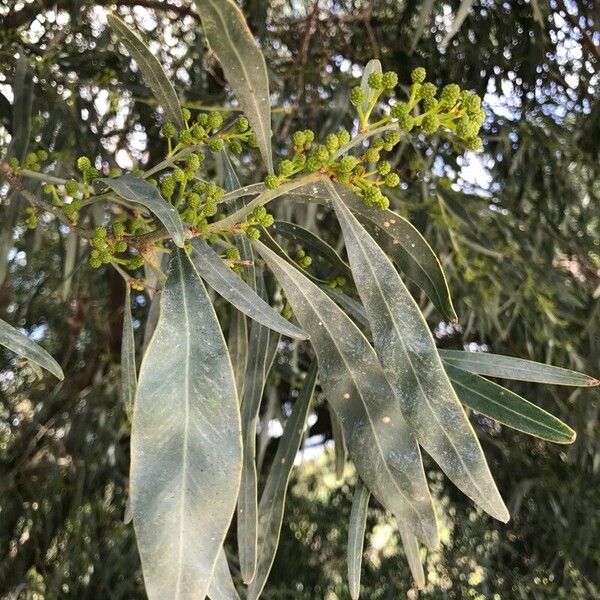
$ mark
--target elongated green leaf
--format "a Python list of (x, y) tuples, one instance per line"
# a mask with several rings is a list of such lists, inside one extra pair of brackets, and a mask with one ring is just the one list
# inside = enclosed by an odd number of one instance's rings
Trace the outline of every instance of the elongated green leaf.
[(417, 46), (425, 28), (429, 21), (431, 16), (431, 12), (434, 5), (435, 0), (424, 0), (420, 8), (419, 16), (409, 51), (409, 55), (412, 55)]
[(419, 553), (419, 542), (404, 522), (398, 521), (399, 532), (407, 561), (416, 586), (419, 589), (424, 589), (426, 581), (423, 567)]
[(442, 45), (446, 45), (456, 34), (460, 29), (464, 21), (468, 15), (472, 7), (474, 0), (462, 0), (458, 10), (455, 15), (450, 29), (442, 41)]
[(165, 113), (165, 120), (182, 129), (185, 125), (181, 113), (181, 107), (175, 91), (170, 81), (159, 62), (142, 40), (127, 24), (114, 14), (108, 14), (107, 19), (108, 23), (118, 39), (125, 47), (132, 59), (134, 59), (146, 83)]
[(101, 178), (95, 181), (101, 183), (113, 190), (120, 197), (131, 202), (143, 205), (161, 221), (177, 246), (183, 247), (185, 239), (183, 224), (177, 210), (163, 198), (157, 188), (143, 179), (130, 174), (126, 174), (116, 178)]
[(373, 73), (382, 73), (382, 66), (380, 61), (376, 59), (372, 59), (366, 64), (361, 80), (361, 87), (364, 93), (364, 100), (361, 106), (362, 112), (364, 113), (367, 111), (369, 102), (369, 97), (371, 90), (368, 84), (368, 80), (369, 76)]
[(0, 345), (5, 347), (20, 356), (45, 369), (54, 375), (60, 380), (64, 380), (64, 375), (60, 366), (44, 349), (4, 321), (0, 319)]
[(67, 235), (65, 242), (65, 254), (63, 268), (63, 283), (61, 295), (61, 300), (66, 301), (68, 298), (72, 283), (75, 270), (79, 238), (75, 232), (72, 229)]
[(285, 319), (268, 304), (250, 287), (227, 266), (205, 241), (196, 237), (192, 242), (193, 250), (192, 259), (198, 271), (208, 284), (224, 298), (249, 317), (269, 328), (279, 332), (287, 336), (300, 339), (307, 339), (307, 335), (301, 330)]
[(281, 284), (300, 324), (309, 335), (318, 359), (321, 381), (328, 400), (335, 410), (340, 422), (350, 455), (362, 479), (381, 503), (396, 516), (410, 522), (416, 535), (428, 545), (436, 545), (438, 541), (437, 525), (418, 446), (412, 436), (394, 399), (394, 394), (382, 371), (375, 353), (362, 333), (325, 293), (259, 241), (254, 244)]
[(414, 226), (410, 222), (391, 211), (371, 208), (353, 194), (346, 194), (344, 199), (349, 207), (360, 216), (362, 223), (406, 276), (423, 290), (445, 318), (453, 322), (457, 320), (447, 283), (442, 267), (437, 257), (427, 242)]
[(509, 520), (509, 514), (496, 487), (478, 440), (443, 368), (433, 337), (423, 316), (390, 260), (352, 214), (344, 200), (349, 193), (346, 189), (329, 184), (329, 188), (336, 214), (341, 225), (348, 255), (356, 284), (370, 323), (376, 351), (408, 423), (421, 445), (460, 489), (491, 515), (503, 521)]
[(218, 554), (208, 592), (208, 597), (212, 600), (239, 600), (239, 596), (235, 587), (229, 568), (225, 552), (222, 547)]
[(232, 0), (196, 0), (196, 5), (201, 18), (207, 42), (220, 62), (228, 82), (234, 92), (256, 135), (258, 146), (269, 172), (273, 173), (273, 164), (271, 144), (271, 115), (268, 76), (264, 57), (247, 25), (242, 12)]
[(232, 312), (228, 338), (228, 348), (231, 360), (236, 383), (236, 387), (239, 400), (243, 398), (244, 381), (248, 358), (248, 330), (246, 318), (243, 313), (237, 310), (233, 310)]
[(131, 507), (148, 597), (152, 600), (204, 598), (207, 594), (214, 567), (233, 513), (238, 492), (241, 468), (241, 426), (233, 373), (224, 340), (213, 308), (202, 282), (184, 251), (177, 251), (171, 256), (166, 284), (162, 293), (160, 318), (140, 369), (131, 436)]
[(600, 380), (578, 372), (529, 360), (506, 356), (480, 352), (469, 352), (457, 350), (439, 350), (440, 355), (445, 363), (469, 372), (492, 377), (541, 383), (580, 387), (591, 387), (600, 385)]
[(12, 121), (11, 136), (11, 142), (7, 151), (7, 157), (16, 157), (19, 161), (23, 161), (27, 153), (30, 141), (33, 98), (34, 94), (33, 75), (33, 71), (30, 65), (26, 54), (21, 49), (20, 56), (16, 62), (15, 75), (13, 85)]
[(121, 383), (122, 397), (129, 420), (133, 414), (134, 401), (137, 385), (136, 365), (135, 356), (135, 344), (131, 308), (131, 301), (130, 286), (126, 283), (126, 291), (124, 305), (124, 313), (121, 352)]
[(311, 232), (297, 225), (283, 221), (276, 221), (274, 228), (275, 232), (299, 244), (304, 247), (314, 251), (317, 256), (328, 262), (332, 266), (341, 274), (351, 280), (352, 276), (350, 268), (341, 258), (332, 247), (317, 236)]
[(352, 600), (358, 600), (360, 593), (360, 585), (363, 549), (370, 492), (361, 479), (358, 478), (354, 493), (349, 523), (347, 551), (347, 558), (348, 578), (350, 593)]
[(281, 438), (261, 497), (258, 511), (259, 515), (257, 565), (255, 578), (251, 583), (248, 590), (248, 600), (255, 600), (260, 596), (269, 575), (275, 556), (278, 545), (283, 517), (287, 487), (294, 461), (300, 445), (312, 396), (314, 391), (317, 373), (317, 364), (313, 363), (307, 373), (302, 391), (286, 424)]
[(334, 441), (336, 478), (339, 480), (343, 480), (345, 466), (347, 459), (347, 449), (340, 423), (335, 412), (332, 407), (328, 404), (333, 439)]
[(569, 444), (575, 441), (576, 433), (562, 421), (513, 392), (503, 387), (473, 373), (468, 372), (445, 363), (444, 367), (461, 401), (472, 409), (509, 427), (545, 440), (557, 443)]

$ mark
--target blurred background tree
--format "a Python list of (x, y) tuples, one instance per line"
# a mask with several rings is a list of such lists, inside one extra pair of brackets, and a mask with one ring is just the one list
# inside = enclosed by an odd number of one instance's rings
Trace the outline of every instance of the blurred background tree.
[[(268, 60), (275, 110), (274, 137), (276, 149), (297, 128), (311, 127), (323, 136), (341, 126), (353, 126), (347, 92), (369, 58), (378, 58), (408, 83), (412, 68), (423, 65), (437, 85), (453, 81), (484, 96), (487, 113), (483, 154), (457, 156), (443, 139), (427, 149), (416, 138), (401, 144), (393, 162), (404, 181), (393, 199), (394, 209), (411, 219), (437, 251), (447, 274), (460, 322), (454, 325), (442, 322), (433, 310), (426, 311), (441, 347), (490, 350), (598, 374), (600, 354), (600, 105), (597, 101), (600, 84), (600, 9), (596, 1), (545, 1), (247, 0), (240, 5)], [(0, 186), (0, 317), (20, 326), (58, 358), (66, 375), (65, 383), (43, 378), (9, 354), (0, 352), (0, 598), (144, 598), (140, 567), (131, 526), (122, 524), (127, 492), (129, 426), (118, 392), (123, 283), (110, 267), (94, 270), (87, 267), (87, 245), (75, 246), (66, 227), (44, 220), (34, 232), (26, 229), (20, 196)], [(429, 474), (438, 500), (446, 508), (442, 550), (426, 556), (427, 587), (422, 598), (596, 598), (600, 596), (600, 447), (598, 439), (598, 393), (512, 383), (510, 387), (569, 423), (579, 434), (572, 447), (555, 446), (506, 429), (475, 414), (471, 415), (513, 519), (505, 526), (479, 512), (429, 464)], [(119, 52), (108, 31), (105, 16), (114, 3), (83, 0), (0, 1), (0, 144), (16, 155), (32, 147), (58, 153), (54, 174), (69, 177), (80, 154), (96, 157), (97, 168), (131, 168), (157, 161), (163, 152), (159, 119), (151, 96), (134, 64)], [(264, 598), (349, 598), (345, 575), (345, 545), (354, 473), (347, 467), (343, 481), (335, 480), (331, 446), (331, 424), (324, 403), (314, 404), (300, 467), (294, 471), (280, 548)], [(192, 1), (128, 0), (119, 2), (117, 12), (147, 36), (187, 107), (215, 107), (230, 100), (219, 66), (207, 50)], [(416, 597), (394, 525), (373, 502), (368, 521), (363, 580), (365, 599)], [(268, 463), (291, 400), (286, 375), (298, 359), (292, 349), (281, 352), (267, 389), (261, 441)], [(339, 233), (316, 207), (280, 205), (279, 210), (339, 244)], [(141, 294), (135, 297), (138, 343), (142, 345), (149, 298)], [(243, 184), (263, 178), (251, 157), (238, 163)]]

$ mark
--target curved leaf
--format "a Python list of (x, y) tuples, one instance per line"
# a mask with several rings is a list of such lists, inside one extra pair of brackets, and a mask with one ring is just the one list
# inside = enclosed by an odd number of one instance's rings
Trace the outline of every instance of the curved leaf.
[(500, 355), (481, 352), (471, 352), (456, 350), (439, 350), (440, 355), (443, 361), (448, 364), (466, 371), (491, 377), (540, 383), (580, 387), (591, 387), (600, 385), (600, 380), (578, 372), (529, 360)]
[(446, 279), (439, 260), (427, 242), (414, 226), (404, 218), (389, 210), (382, 210), (366, 206), (364, 202), (353, 194), (349, 193), (344, 196), (344, 201), (354, 212), (359, 214), (362, 222), (372, 236), (392, 259), (406, 276), (423, 290), (445, 318), (453, 322), (457, 321)]
[(135, 343), (133, 326), (131, 308), (131, 296), (129, 284), (126, 281), (126, 291), (124, 305), (121, 354), (121, 387), (122, 397), (128, 418), (132, 418), (137, 382), (135, 354)]
[(160, 220), (177, 246), (183, 247), (185, 239), (184, 227), (180, 217), (175, 207), (164, 199), (157, 188), (141, 178), (128, 174), (115, 178), (100, 178), (94, 181), (103, 184), (111, 189), (119, 196), (127, 201), (143, 205)]
[(287, 336), (300, 339), (307, 339), (307, 335), (301, 330), (285, 319), (268, 304), (250, 287), (228, 267), (207, 243), (198, 237), (192, 240), (193, 253), (192, 259), (197, 270), (210, 286), (229, 302), (239, 310), (251, 318), (267, 327)]
[(239, 600), (239, 596), (236, 589), (232, 578), (224, 549), (222, 547), (218, 554), (208, 592), (208, 597), (212, 600)]
[(131, 436), (131, 507), (149, 600), (204, 598), (207, 593), (215, 564), (234, 510), (238, 491), (241, 466), (241, 426), (233, 373), (224, 340), (212, 305), (200, 278), (184, 252), (179, 250), (171, 256), (166, 284), (162, 293), (160, 317), (140, 369)]
[(357, 481), (353, 497), (351, 512), (349, 520), (349, 525), (347, 551), (347, 558), (348, 578), (350, 593), (352, 600), (358, 600), (360, 593), (360, 585), (363, 548), (370, 492), (363, 482), (359, 477)]
[(342, 480), (344, 476), (344, 471), (347, 460), (347, 449), (342, 429), (336, 414), (332, 407), (328, 404), (328, 410), (330, 418), (335, 454), (335, 467), (336, 477), (338, 480)]
[(509, 514), (496, 487), (478, 440), (444, 370), (432, 335), (422, 314), (390, 260), (352, 214), (340, 195), (348, 196), (347, 190), (329, 184), (329, 188), (336, 214), (341, 225), (354, 278), (371, 326), (376, 351), (406, 419), (421, 445), (460, 489), (491, 515), (503, 521), (509, 520)]
[(266, 261), (282, 286), (300, 324), (311, 337), (319, 365), (321, 382), (329, 402), (335, 410), (341, 425), (349, 452), (361, 478), (381, 503), (396, 516), (411, 522), (417, 536), (428, 545), (436, 545), (438, 541), (437, 523), (425, 477), (419, 449), (406, 424), (397, 403), (393, 402), (394, 394), (384, 375), (373, 350), (364, 336), (344, 312), (318, 287), (260, 242), (254, 242), (255, 246)]
[(134, 59), (146, 83), (151, 90), (156, 99), (165, 112), (165, 119), (182, 130), (185, 126), (182, 116), (180, 104), (175, 91), (170, 81), (159, 62), (142, 40), (127, 24), (114, 14), (108, 14), (106, 20), (118, 39), (125, 47), (132, 59)]
[(64, 380), (64, 375), (60, 366), (47, 351), (4, 321), (0, 319), (0, 345), (5, 347), (20, 356), (45, 369), (54, 375), (60, 380)]
[(424, 589), (426, 581), (423, 567), (419, 553), (419, 545), (417, 540), (405, 523), (398, 521), (399, 532), (407, 561), (417, 589)]
[(237, 310), (233, 310), (231, 314), (231, 319), (227, 343), (236, 382), (236, 387), (239, 401), (243, 398), (244, 379), (248, 360), (248, 330), (246, 318), (243, 313)]
[(283, 517), (287, 487), (294, 462), (302, 437), (311, 400), (313, 395), (317, 373), (317, 364), (313, 363), (307, 373), (302, 391), (286, 424), (275, 455), (260, 501), (258, 512), (259, 516), (257, 566), (255, 577), (248, 589), (248, 600), (255, 600), (260, 596), (269, 575), (275, 556), (278, 545)]
[(222, 66), (225, 75), (254, 131), (261, 154), (269, 172), (273, 173), (273, 164), (271, 144), (271, 115), (268, 76), (264, 57), (247, 25), (243, 14), (232, 0), (196, 0), (196, 5), (201, 18), (208, 45), (214, 52)]
[(474, 410), (509, 427), (545, 440), (556, 443), (569, 444), (574, 442), (576, 438), (576, 432), (554, 416), (511, 391), (482, 377), (455, 367), (445, 363), (445, 369), (461, 401)]

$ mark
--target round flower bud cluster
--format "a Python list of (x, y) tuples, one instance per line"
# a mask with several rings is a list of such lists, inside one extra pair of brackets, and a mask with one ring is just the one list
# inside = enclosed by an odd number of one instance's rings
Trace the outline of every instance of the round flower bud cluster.
[(350, 96), (350, 101), (357, 109), (361, 130), (366, 131), (369, 127), (369, 118), (379, 99), (383, 93), (389, 93), (394, 90), (398, 83), (398, 74), (392, 71), (386, 72), (374, 72), (370, 73), (367, 79), (367, 86), (356, 86), (351, 89)]
[(92, 248), (89, 257), (89, 263), (91, 267), (98, 268), (104, 264), (110, 263), (116, 255), (127, 251), (128, 247), (127, 243), (118, 236), (109, 236), (106, 227), (96, 227), (93, 237), (90, 243)]
[(294, 257), (294, 260), (301, 268), (306, 269), (310, 267), (313, 261), (311, 257), (307, 255), (304, 249), (300, 249)]

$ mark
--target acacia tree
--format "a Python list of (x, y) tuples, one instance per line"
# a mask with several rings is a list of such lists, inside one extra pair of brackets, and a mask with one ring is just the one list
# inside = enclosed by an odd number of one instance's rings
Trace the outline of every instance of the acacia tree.
[[(197, 2), (206, 38), (239, 104), (239, 110), (184, 108), (158, 61), (135, 32), (116, 16), (108, 17), (113, 36), (124, 46), (159, 106), (162, 156), (124, 174), (91, 156), (79, 156), (69, 179), (52, 173), (64, 158), (54, 130), (45, 132), (52, 141), (28, 153), (28, 107), (32, 94), (30, 65), (23, 54), (15, 69), (13, 107), (23, 131), (15, 130), (2, 169), (16, 215), (23, 208), (30, 230), (58, 221), (66, 238), (64, 262), (67, 283), (85, 253), (91, 269), (113, 268), (126, 282), (121, 351), (121, 395), (132, 421), (130, 507), (149, 597), (236, 597), (222, 545), (234, 513), (240, 575), (253, 599), (261, 594), (276, 552), (287, 483), (317, 381), (332, 410), (333, 432), (342, 469), (346, 449), (359, 474), (349, 523), (348, 574), (351, 596), (358, 597), (365, 520), (370, 494), (395, 517), (416, 584), (424, 585), (418, 542), (435, 548), (438, 542), (436, 516), (424, 473), (419, 444), (461, 490), (492, 517), (509, 519), (463, 405), (510, 427), (560, 444), (574, 441), (575, 432), (558, 419), (486, 377), (580, 386), (597, 385), (596, 379), (539, 363), (485, 353), (438, 349), (423, 314), (438, 311), (447, 324), (457, 320), (443, 267), (426, 240), (402, 213), (402, 196), (393, 191), (401, 181), (386, 158), (407, 142), (425, 151), (440, 139), (449, 153), (481, 148), (479, 132), (485, 118), (478, 95), (449, 83), (439, 91), (419, 67), (399, 87), (397, 73), (382, 70), (379, 60), (370, 61), (347, 97), (354, 108), (348, 129), (336, 125), (290, 132), (279, 153), (283, 157), (274, 169), (271, 145), (271, 98), (265, 62), (239, 10), (230, 2)], [(286, 383), (301, 390), (260, 491), (258, 477), (262, 460), (255, 443), (264, 385), (278, 348), (294, 355)], [(60, 366), (27, 338), (3, 324), (3, 344), (60, 377)], [(145, 338), (138, 381), (130, 290), (138, 305), (152, 300), (144, 320)], [(440, 209), (464, 217), (451, 189), (440, 182)], [(238, 176), (257, 163), (260, 153), (266, 174), (241, 185)], [(330, 244), (340, 228), (348, 261)], [(218, 302), (219, 320), (204, 282), (230, 304)], [(276, 220), (264, 207), (280, 204)], [(399, 212), (390, 211), (390, 197)], [(40, 181), (41, 190), (28, 186)]]

